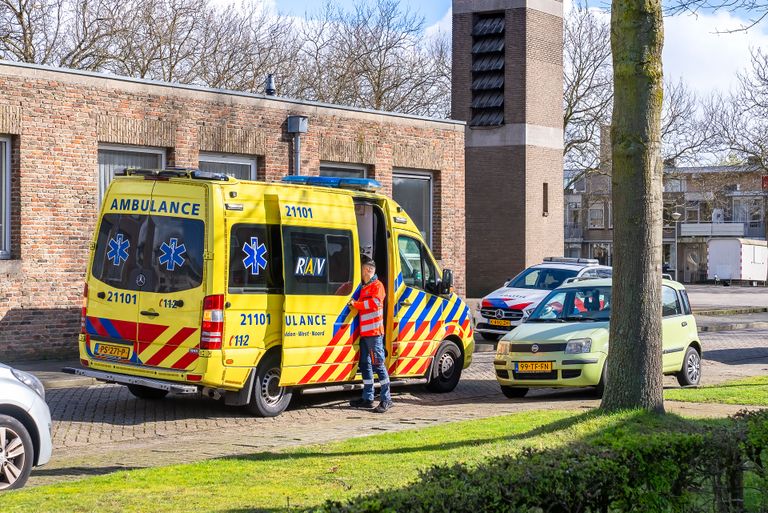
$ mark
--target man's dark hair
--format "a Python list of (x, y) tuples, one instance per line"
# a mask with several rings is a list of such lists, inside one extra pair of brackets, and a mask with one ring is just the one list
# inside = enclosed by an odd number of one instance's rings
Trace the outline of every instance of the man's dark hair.
[(361, 258), (361, 264), (362, 266), (367, 265), (373, 267), (375, 270), (376, 266), (375, 261), (371, 258), (366, 255), (362, 255)]

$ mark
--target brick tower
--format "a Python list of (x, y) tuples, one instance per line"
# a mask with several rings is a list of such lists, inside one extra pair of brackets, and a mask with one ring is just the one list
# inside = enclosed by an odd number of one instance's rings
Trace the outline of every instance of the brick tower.
[(465, 176), (467, 247), (467, 297), (479, 297), (502, 285), (503, 281), (547, 256), (562, 256), (564, 248), (563, 201), (563, 98), (563, 3), (557, 0), (453, 0), (453, 51), (452, 118), (467, 122), (465, 142)]

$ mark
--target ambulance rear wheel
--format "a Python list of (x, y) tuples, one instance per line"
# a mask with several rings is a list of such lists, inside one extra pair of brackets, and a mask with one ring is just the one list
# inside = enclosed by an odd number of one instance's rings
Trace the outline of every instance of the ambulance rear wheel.
[(288, 407), (293, 393), (290, 388), (279, 386), (281, 369), (279, 352), (273, 352), (264, 357), (255, 370), (251, 399), (247, 407), (252, 414), (263, 417), (274, 417), (283, 412)]
[(159, 400), (164, 398), (169, 392), (165, 390), (157, 389), (139, 385), (134, 385), (126, 385), (131, 394), (138, 398), (148, 400)]
[(453, 391), (460, 380), (463, 364), (460, 348), (453, 341), (444, 341), (438, 350), (434, 362), (431, 375), (427, 384), (427, 389), (433, 392), (444, 393)]

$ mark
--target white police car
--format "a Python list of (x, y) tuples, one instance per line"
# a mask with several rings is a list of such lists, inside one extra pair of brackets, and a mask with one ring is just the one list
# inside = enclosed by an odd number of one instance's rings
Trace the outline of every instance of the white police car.
[(558, 287), (570, 279), (608, 278), (612, 276), (612, 267), (600, 265), (596, 259), (556, 257), (546, 257), (542, 263), (529, 267), (507, 282), (500, 288), (482, 298), (473, 316), (476, 330), (486, 340), (497, 340), (522, 322), (525, 310), (531, 311), (550, 291)]

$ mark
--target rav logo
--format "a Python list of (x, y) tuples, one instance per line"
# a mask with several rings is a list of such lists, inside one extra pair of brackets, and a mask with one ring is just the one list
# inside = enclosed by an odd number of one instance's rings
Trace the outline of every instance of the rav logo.
[(325, 270), (326, 260), (325, 258), (317, 257), (298, 257), (294, 274), (297, 276), (323, 276)]

